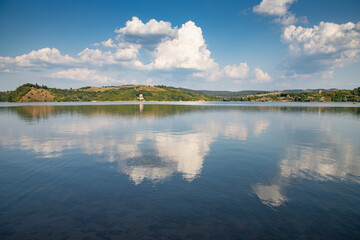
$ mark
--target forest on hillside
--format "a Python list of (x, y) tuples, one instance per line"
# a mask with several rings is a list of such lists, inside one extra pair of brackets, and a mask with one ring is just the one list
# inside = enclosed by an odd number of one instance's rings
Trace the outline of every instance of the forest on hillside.
[[(350, 90), (312, 90), (314, 91), (305, 90), (273, 92), (263, 91), (241, 91), (237, 92), (219, 91), (192, 90), (188, 89), (170, 87), (161, 85), (157, 86), (133, 85), (98, 87), (85, 87), (77, 89), (64, 89), (52, 88), (42, 85), (28, 83), (18, 87), (15, 91), (0, 92), (0, 102), (79, 102), (102, 101), (199, 101), (236, 101), (259, 102), (360, 102), (360, 87)], [(140, 94), (144, 99), (139, 98)]]

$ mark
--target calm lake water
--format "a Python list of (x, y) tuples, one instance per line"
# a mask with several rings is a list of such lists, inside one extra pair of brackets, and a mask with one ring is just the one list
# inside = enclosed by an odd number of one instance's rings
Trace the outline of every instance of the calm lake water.
[(230, 103), (152, 104), (102, 104), (77, 105), (49, 104), (32, 106), (26, 105), (3, 104), (0, 109), (0, 239), (290, 239), (360, 239), (360, 107), (352, 104), (234, 104)]

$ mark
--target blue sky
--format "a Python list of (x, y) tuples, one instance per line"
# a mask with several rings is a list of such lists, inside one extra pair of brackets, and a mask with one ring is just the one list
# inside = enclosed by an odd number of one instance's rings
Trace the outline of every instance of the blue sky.
[(207, 0), (191, 1), (19, 1), (8, 1), (0, 0), (0, 91), (11, 90), (24, 83), (38, 83), (52, 87), (67, 88), (132, 84), (163, 85), (196, 89), (221, 90), (240, 90), (257, 89), (261, 90), (305, 88), (342, 88), (349, 89), (360, 86), (360, 1), (310, 0), (288, 0), (216, 1)]

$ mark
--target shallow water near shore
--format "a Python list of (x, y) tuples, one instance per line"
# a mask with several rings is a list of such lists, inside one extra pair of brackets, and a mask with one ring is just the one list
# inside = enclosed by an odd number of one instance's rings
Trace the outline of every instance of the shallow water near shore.
[(1, 104), (0, 112), (0, 239), (312, 239), (360, 239), (360, 108), (352, 104), (241, 103), (194, 103), (131, 103)]

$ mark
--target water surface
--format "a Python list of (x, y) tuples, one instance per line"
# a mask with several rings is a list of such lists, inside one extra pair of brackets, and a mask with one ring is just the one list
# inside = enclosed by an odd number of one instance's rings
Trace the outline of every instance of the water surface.
[(136, 103), (116, 104), (60, 104), (4, 104), (0, 110), (0, 239), (289, 239), (360, 239), (360, 108), (350, 104), (232, 104), (213, 103), (141, 104)]

